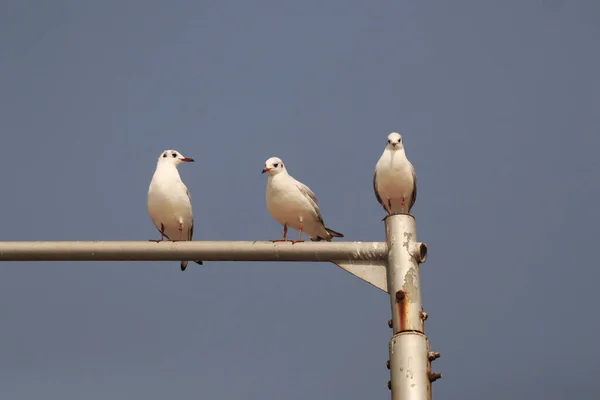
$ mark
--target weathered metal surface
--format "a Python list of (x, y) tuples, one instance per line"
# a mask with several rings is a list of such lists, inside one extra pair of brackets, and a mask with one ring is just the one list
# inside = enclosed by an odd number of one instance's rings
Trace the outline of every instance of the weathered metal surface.
[(388, 291), (391, 305), (393, 337), (390, 342), (390, 387), (393, 400), (431, 400), (431, 391), (429, 349), (429, 342), (423, 332), (426, 315), (422, 309), (419, 269), (419, 264), (427, 259), (427, 245), (416, 241), (416, 226), (414, 218), (408, 214), (397, 214), (388, 216), (384, 219), (386, 227), (386, 241), (388, 245), (387, 275)]
[(292, 244), (291, 242), (282, 243), (237, 241), (193, 241), (171, 242), (166, 241), (157, 243), (146, 241), (94, 241), (92, 242), (0, 242), (0, 261), (167, 261), (190, 260), (217, 261), (329, 261), (333, 260), (344, 261), (354, 260), (371, 261), (382, 261), (386, 259), (387, 245), (381, 242), (308, 242)]
[(431, 400), (430, 363), (428, 359), (429, 346), (429, 342), (425, 335), (419, 332), (409, 332), (396, 333), (389, 342), (390, 360), (390, 368), (392, 400)]
[(370, 261), (366, 262), (362, 261), (331, 261), (341, 268), (368, 283), (387, 293), (386, 262), (383, 260), (379, 261)]
[(387, 274), (388, 292), (394, 294), (391, 298), (393, 328), (394, 334), (409, 330), (423, 332), (423, 321), (421, 317), (422, 307), (418, 261), (426, 259), (427, 253), (427, 248), (425, 244), (416, 242), (416, 224), (413, 216), (406, 214), (389, 215), (385, 218), (387, 242), (389, 250), (388, 257)]

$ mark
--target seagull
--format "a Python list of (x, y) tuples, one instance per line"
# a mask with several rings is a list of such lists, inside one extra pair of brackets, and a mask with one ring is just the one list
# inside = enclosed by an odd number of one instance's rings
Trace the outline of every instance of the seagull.
[[(194, 222), (192, 212), (192, 200), (188, 189), (181, 179), (177, 169), (180, 164), (186, 162), (195, 162), (192, 158), (184, 157), (176, 150), (164, 150), (159, 157), (156, 169), (149, 187), (148, 198), (148, 212), (153, 223), (161, 234), (161, 240), (150, 240), (158, 243), (166, 238), (172, 241), (191, 241), (193, 236)], [(189, 261), (181, 261), (181, 270), (185, 271)], [(202, 261), (194, 261), (201, 265)]]
[(325, 227), (317, 202), (315, 194), (306, 186), (289, 175), (281, 159), (273, 157), (266, 160), (262, 173), (269, 173), (266, 191), (266, 201), (268, 210), (275, 220), (284, 226), (283, 239), (272, 242), (286, 242), (288, 226), (300, 232), (297, 240), (292, 240), (292, 244), (303, 241), (301, 239), (303, 231), (313, 241), (319, 241), (323, 240), (330, 241), (335, 237), (345, 237), (341, 234)]
[(406, 156), (402, 139), (402, 137), (399, 133), (393, 132), (387, 136), (387, 144), (376, 166), (373, 181), (373, 187), (377, 199), (389, 215), (396, 213), (409, 213), (415, 203), (417, 195), (417, 180), (414, 168)]

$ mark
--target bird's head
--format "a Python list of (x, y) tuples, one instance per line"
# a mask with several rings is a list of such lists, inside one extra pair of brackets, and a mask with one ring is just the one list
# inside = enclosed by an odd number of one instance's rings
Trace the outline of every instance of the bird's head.
[(403, 146), (402, 137), (399, 133), (393, 132), (388, 135), (387, 140), (387, 148), (394, 151), (399, 150), (404, 148)]
[(286, 171), (285, 167), (281, 159), (276, 157), (272, 157), (267, 160), (266, 159), (265, 165), (262, 171), (262, 173), (268, 172), (270, 176), (274, 176), (278, 174)]
[(163, 165), (167, 164), (172, 165), (176, 167), (185, 162), (194, 162), (193, 158), (184, 157), (182, 154), (175, 150), (164, 150), (161, 154), (158, 159), (158, 164)]

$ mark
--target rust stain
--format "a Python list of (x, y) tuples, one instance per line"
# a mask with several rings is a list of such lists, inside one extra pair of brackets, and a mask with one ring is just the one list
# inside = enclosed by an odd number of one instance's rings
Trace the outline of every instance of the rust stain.
[(398, 328), (398, 332), (401, 332), (407, 330), (407, 316), (408, 312), (407, 308), (409, 303), (405, 292), (401, 290), (396, 293), (396, 306), (399, 318), (398, 320), (399, 324)]

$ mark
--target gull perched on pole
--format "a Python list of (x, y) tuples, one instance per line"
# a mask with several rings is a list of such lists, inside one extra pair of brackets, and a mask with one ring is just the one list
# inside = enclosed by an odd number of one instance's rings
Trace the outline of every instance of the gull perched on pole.
[(301, 238), (303, 231), (313, 241), (319, 241), (323, 240), (330, 241), (335, 237), (344, 237), (344, 235), (326, 227), (320, 212), (315, 194), (306, 186), (289, 175), (281, 159), (273, 157), (266, 161), (262, 173), (269, 173), (266, 191), (266, 201), (268, 210), (275, 220), (284, 226), (283, 239), (273, 242), (286, 242), (288, 226), (300, 232), (297, 240), (292, 240), (292, 243), (302, 242)]
[(402, 137), (399, 133), (393, 132), (388, 135), (387, 140), (387, 144), (376, 166), (373, 181), (373, 186), (376, 197), (378, 201), (389, 214), (402, 213), (409, 213), (416, 201), (417, 193), (417, 180), (414, 168), (406, 156)]
[[(194, 224), (192, 212), (192, 200), (188, 189), (182, 181), (177, 168), (182, 163), (195, 161), (191, 158), (185, 157), (175, 150), (164, 150), (159, 157), (155, 172), (149, 187), (148, 198), (148, 212), (153, 223), (161, 234), (161, 240), (149, 240), (158, 242), (163, 241), (165, 237), (172, 241), (191, 241), (193, 236)], [(181, 261), (181, 270), (184, 271), (188, 265), (188, 261)], [(201, 265), (202, 261), (194, 261)]]

